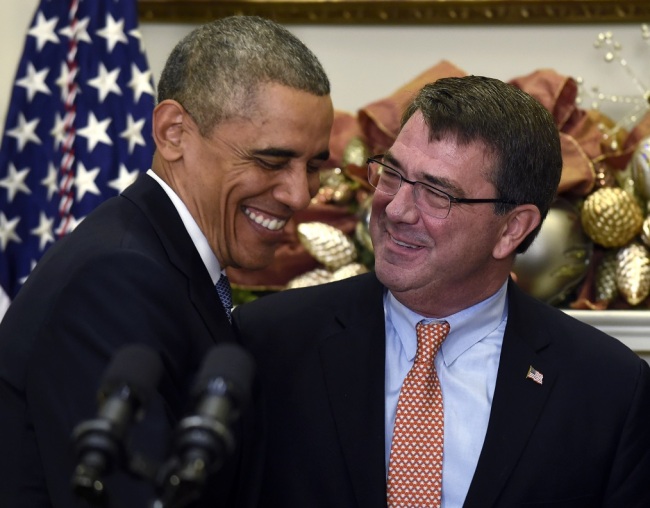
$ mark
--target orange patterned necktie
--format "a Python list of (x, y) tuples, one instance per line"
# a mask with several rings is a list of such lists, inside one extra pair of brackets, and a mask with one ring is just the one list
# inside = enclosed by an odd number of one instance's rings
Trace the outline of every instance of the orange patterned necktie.
[(448, 322), (437, 322), (426, 324), (419, 322), (417, 326), (417, 349), (414, 364), (403, 382), (398, 401), (389, 464), (387, 491), (388, 508), (438, 508), (441, 504), (443, 444), (444, 440), (444, 413), (441, 387), (435, 370), (434, 359), (450, 328)]

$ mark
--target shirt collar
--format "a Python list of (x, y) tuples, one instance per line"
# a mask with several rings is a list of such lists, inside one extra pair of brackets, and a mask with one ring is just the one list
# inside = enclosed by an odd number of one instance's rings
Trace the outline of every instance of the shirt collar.
[(417, 347), (416, 324), (423, 320), (427, 323), (438, 321), (447, 321), (450, 326), (450, 333), (441, 346), (441, 352), (445, 365), (449, 366), (462, 354), (491, 333), (507, 318), (507, 280), (496, 293), (485, 300), (450, 316), (440, 319), (426, 318), (411, 310), (396, 300), (389, 290), (386, 294), (384, 300), (385, 313), (388, 320), (393, 326), (409, 361), (414, 361)]
[(218, 259), (210, 247), (208, 241), (189, 211), (186, 206), (172, 188), (150, 169), (146, 173), (157, 181), (169, 197), (177, 211), (201, 258), (209, 273), (213, 283), (216, 284), (220, 277), (222, 271)]

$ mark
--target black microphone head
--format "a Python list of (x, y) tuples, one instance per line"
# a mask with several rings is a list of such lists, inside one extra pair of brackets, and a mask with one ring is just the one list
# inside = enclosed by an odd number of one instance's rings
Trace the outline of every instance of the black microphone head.
[(142, 406), (146, 406), (153, 395), (162, 376), (163, 366), (159, 353), (151, 348), (142, 344), (130, 344), (117, 351), (105, 372), (100, 391), (100, 399), (104, 398), (120, 387), (126, 385), (130, 388)]
[(197, 376), (192, 393), (192, 397), (198, 397), (214, 379), (219, 378), (224, 379), (231, 389), (230, 393), (236, 398), (235, 402), (241, 406), (245, 405), (250, 397), (254, 368), (254, 361), (251, 355), (239, 345), (232, 343), (225, 343), (213, 347), (207, 355)]

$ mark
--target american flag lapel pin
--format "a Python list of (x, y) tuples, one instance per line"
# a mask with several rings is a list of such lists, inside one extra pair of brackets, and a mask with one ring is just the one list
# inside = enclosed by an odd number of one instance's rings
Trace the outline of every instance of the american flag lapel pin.
[(539, 384), (542, 385), (543, 381), (543, 374), (531, 366), (529, 366), (528, 372), (526, 376), (526, 379), (530, 379)]

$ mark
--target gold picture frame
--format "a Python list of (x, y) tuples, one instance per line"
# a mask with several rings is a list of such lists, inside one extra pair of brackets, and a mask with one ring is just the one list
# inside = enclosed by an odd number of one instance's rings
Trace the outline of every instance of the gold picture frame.
[(650, 23), (650, 0), (237, 0), (233, 1), (211, 0), (138, 0), (140, 22), (183, 23), (198, 23), (235, 14), (258, 15), (286, 24), (387, 25), (466, 24), (525, 24)]

